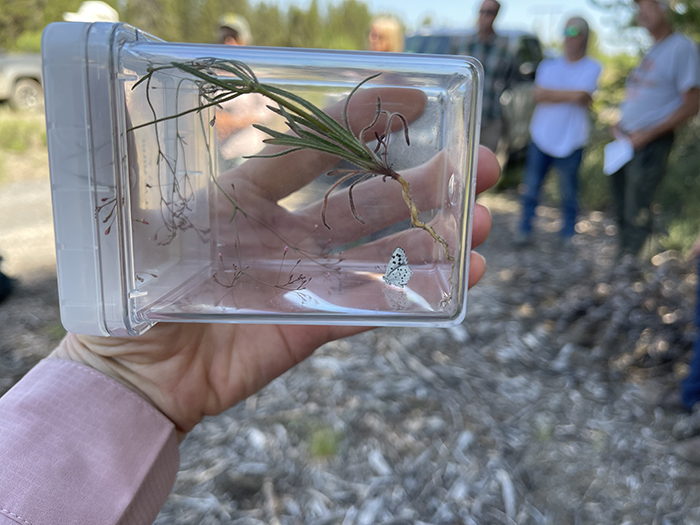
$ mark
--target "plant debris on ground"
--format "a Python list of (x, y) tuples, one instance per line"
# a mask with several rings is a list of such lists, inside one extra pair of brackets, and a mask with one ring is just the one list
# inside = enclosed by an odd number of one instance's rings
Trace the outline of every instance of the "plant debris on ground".
[[(690, 417), (664, 411), (648, 401), (649, 384), (675, 385), (685, 371), (694, 334), (695, 265), (670, 252), (656, 256), (651, 264), (613, 266), (616, 230), (611, 219), (598, 211), (581, 217), (575, 246), (561, 250), (556, 232), (560, 224), (556, 209), (541, 207), (534, 246), (516, 252), (510, 244), (518, 206), (511, 198), (489, 196), (494, 222), (491, 239), (479, 250), (488, 260), (487, 276), (469, 294), (467, 321), (453, 329), (380, 329), (321, 347), (313, 356), (240, 405), (199, 425), (181, 445), (181, 467), (175, 486), (155, 524), (194, 524), (430, 524), (675, 525), (700, 523), (700, 468), (673, 456), (673, 428)], [(57, 307), (54, 294), (21, 287), (19, 293), (0, 306), (0, 338), (4, 389), (19, 378), (56, 340)]]

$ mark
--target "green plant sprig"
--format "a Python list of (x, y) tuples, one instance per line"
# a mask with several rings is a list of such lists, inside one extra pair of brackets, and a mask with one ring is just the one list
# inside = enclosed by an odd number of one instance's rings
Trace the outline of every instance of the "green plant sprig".
[[(171, 70), (177, 70), (195, 77), (202, 102), (196, 107), (134, 126), (129, 131), (221, 105), (242, 95), (256, 93), (261, 94), (276, 104), (267, 108), (283, 118), (291, 133), (283, 133), (259, 124), (252, 125), (270, 136), (263, 143), (289, 148), (278, 153), (250, 156), (245, 158), (275, 158), (305, 149), (314, 150), (341, 158), (357, 166), (358, 170), (336, 170), (329, 172), (330, 176), (341, 175), (324, 196), (321, 213), (323, 224), (329, 229), (326, 219), (328, 199), (332, 191), (345, 181), (357, 178), (348, 189), (349, 206), (354, 218), (360, 222), (365, 223), (358, 213), (353, 199), (353, 190), (357, 184), (374, 176), (396, 180), (402, 186), (402, 196), (409, 210), (412, 225), (429, 233), (434, 240), (442, 245), (446, 257), (451, 261), (455, 258), (449, 253), (447, 241), (435, 232), (432, 227), (419, 219), (419, 211), (412, 198), (408, 181), (392, 168), (388, 161), (388, 140), (393, 122), (399, 120), (403, 130), (406, 143), (410, 145), (407, 120), (402, 114), (389, 112), (381, 108), (381, 99), (377, 97), (377, 108), (372, 122), (363, 128), (356, 137), (349, 126), (348, 109), (351, 98), (363, 85), (377, 77), (380, 73), (367, 77), (355, 86), (346, 99), (343, 111), (341, 124), (315, 105), (301, 97), (281, 88), (260, 82), (250, 67), (241, 61), (204, 58), (188, 62), (173, 62), (169, 65), (149, 68), (148, 72), (133, 85), (132, 90), (146, 81), (148, 87), (154, 74)], [(386, 124), (383, 133), (373, 132), (377, 146), (373, 149), (366, 144), (364, 137), (377, 123), (382, 115), (386, 116)]]

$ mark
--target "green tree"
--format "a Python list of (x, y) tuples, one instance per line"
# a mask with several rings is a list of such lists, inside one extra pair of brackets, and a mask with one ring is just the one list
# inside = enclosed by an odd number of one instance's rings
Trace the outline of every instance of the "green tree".
[(676, 6), (672, 15), (672, 23), (682, 32), (690, 36), (696, 41), (700, 41), (700, 5), (698, 5), (697, 0), (690, 0), (687, 2)]
[[(670, 16), (672, 23), (677, 30), (691, 37), (696, 41), (700, 41), (700, 5), (697, 0), (671, 0), (672, 9)], [(634, 0), (588, 0), (591, 5), (605, 11), (611, 13), (611, 19), (616, 20), (621, 29), (632, 27), (636, 25), (636, 16), (624, 16), (624, 14), (630, 15), (634, 13)], [(627, 22), (620, 22), (623, 20)]]
[[(318, 47), (323, 47), (322, 43), (323, 37), (322, 32), (323, 24), (317, 0), (312, 0), (306, 15), (304, 22), (304, 30), (307, 43), (307, 47), (315, 48)], [(289, 29), (293, 30), (295, 28), (291, 27)]]
[(123, 20), (139, 28), (160, 38), (171, 41), (181, 41), (183, 38), (179, 21), (177, 0), (127, 0)]
[[(322, 8), (318, 0), (313, 0), (307, 8), (291, 6), (286, 10), (280, 9), (276, 2), (257, 2), (253, 5), (247, 0), (105, 0), (120, 13), (120, 19), (165, 40), (172, 41), (213, 43), (218, 41), (218, 19), (225, 13), (232, 12), (245, 16), (249, 22), (255, 45), (347, 49), (366, 49), (367, 30), (372, 16), (366, 4), (360, 0), (346, 0)], [(64, 12), (76, 12), (83, 0), (0, 0), (0, 48), (10, 51), (25, 50), (38, 51), (41, 32), (48, 23), (62, 20)]]
[(305, 12), (300, 8), (294, 5), (289, 8), (287, 15), (287, 37), (285, 46), (292, 47), (309, 47), (307, 42), (307, 37), (305, 29)]
[(62, 20), (64, 12), (75, 12), (80, 5), (81, 0), (0, 0), (0, 48), (9, 51), (38, 51), (41, 31), (49, 23)]
[(367, 49), (367, 35), (372, 16), (366, 4), (357, 0), (344, 0), (341, 4), (329, 6), (325, 25), (326, 29), (323, 47), (334, 49)]
[(267, 4), (261, 1), (254, 9), (249, 19), (252, 34), (256, 45), (271, 46), (276, 46), (278, 47), (286, 45), (287, 40), (287, 30), (286, 15), (284, 15), (276, 4)]

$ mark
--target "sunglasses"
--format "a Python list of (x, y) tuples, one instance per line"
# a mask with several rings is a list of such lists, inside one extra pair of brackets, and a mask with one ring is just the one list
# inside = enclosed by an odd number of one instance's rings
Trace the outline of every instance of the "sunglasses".
[(484, 15), (493, 16), (493, 17), (497, 16), (497, 11), (493, 10), (488, 10), (484, 9), (479, 11), (479, 15)]
[(577, 26), (570, 26), (564, 29), (564, 36), (567, 37), (574, 37), (579, 36), (582, 32), (581, 28)]

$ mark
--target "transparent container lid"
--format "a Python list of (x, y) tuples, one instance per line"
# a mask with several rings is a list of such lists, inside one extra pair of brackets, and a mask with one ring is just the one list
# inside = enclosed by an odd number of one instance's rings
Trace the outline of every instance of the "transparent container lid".
[(72, 332), (101, 335), (137, 335), (159, 321), (389, 326), (452, 326), (465, 316), (480, 114), (482, 71), (477, 61), (463, 57), (166, 43), (125, 24), (54, 23), (45, 28), (42, 44), (47, 132), (53, 201), (61, 314), (64, 326)]

